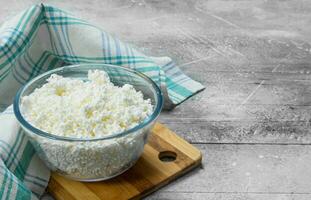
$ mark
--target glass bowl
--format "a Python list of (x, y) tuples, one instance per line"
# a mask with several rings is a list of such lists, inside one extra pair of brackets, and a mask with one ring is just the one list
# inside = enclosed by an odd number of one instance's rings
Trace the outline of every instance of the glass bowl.
[[(35, 148), (39, 156), (45, 163), (50, 170), (72, 179), (80, 181), (97, 181), (109, 179), (118, 175), (125, 171), (135, 164), (135, 163), (141, 155), (149, 135), (154, 124), (161, 111), (163, 103), (163, 98), (159, 87), (149, 78), (143, 74), (126, 68), (111, 65), (95, 64), (83, 64), (79, 65), (67, 66), (49, 71), (40, 75), (33, 79), (18, 91), (14, 100), (14, 113), (22, 128), (26, 132)], [(125, 84), (131, 84), (138, 91), (142, 92), (145, 99), (149, 98), (153, 106), (153, 110), (152, 114), (139, 124), (131, 129), (104, 137), (91, 139), (85, 139), (57, 136), (38, 129), (28, 122), (24, 116), (21, 104), (22, 97), (30, 94), (37, 88), (41, 87), (52, 74), (57, 74), (61, 76), (87, 80), (87, 76), (88, 70), (94, 70), (96, 69), (105, 71), (115, 85), (121, 86)]]

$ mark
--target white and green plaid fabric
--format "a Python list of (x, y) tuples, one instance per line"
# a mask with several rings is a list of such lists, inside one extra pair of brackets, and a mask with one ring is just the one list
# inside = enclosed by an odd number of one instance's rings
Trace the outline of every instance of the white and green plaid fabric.
[(24, 132), (20, 129), (13, 113), (12, 105), (10, 107), (0, 114), (0, 129), (1, 133), (0, 138), (0, 157), (1, 155), (0, 164), (0, 199), (37, 199), (45, 190), (48, 183), (50, 172), (44, 165), (36, 154), (34, 149)]
[[(160, 86), (165, 98), (165, 107), (169, 109), (182, 102), (204, 88), (201, 84), (189, 78), (167, 57), (152, 57), (144, 55), (128, 45), (111, 36), (99, 28), (66, 12), (54, 7), (40, 4), (33, 6), (14, 18), (4, 23), (0, 29), (0, 112), (10, 105), (18, 89), (31, 79), (41, 73), (61, 66), (80, 63), (104, 63), (127, 67), (141, 72), (148, 76)], [(0, 153), (1, 157), (0, 164), (0, 193), (3, 199), (36, 199), (44, 192), (50, 173), (37, 157), (33, 148), (17, 124), (11, 106), (0, 114)]]

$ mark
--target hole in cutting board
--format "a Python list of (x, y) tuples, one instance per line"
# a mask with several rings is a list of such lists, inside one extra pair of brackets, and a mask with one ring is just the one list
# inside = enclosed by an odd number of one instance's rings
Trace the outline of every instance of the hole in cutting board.
[(176, 160), (177, 156), (177, 154), (175, 152), (171, 151), (163, 151), (159, 153), (158, 158), (163, 162), (172, 162)]

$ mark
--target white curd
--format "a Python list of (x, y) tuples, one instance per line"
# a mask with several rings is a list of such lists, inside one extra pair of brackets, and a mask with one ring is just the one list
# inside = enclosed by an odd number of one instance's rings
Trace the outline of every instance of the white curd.
[(126, 84), (121, 87), (116, 86), (111, 83), (107, 74), (103, 71), (96, 70), (92, 71), (88, 72), (88, 81), (71, 78), (67, 78), (54, 74), (47, 80), (48, 82), (29, 95), (22, 98), (22, 105), (23, 113), (28, 121), (36, 127), (46, 132), (57, 135), (79, 138), (94, 138), (124, 131), (133, 127), (141, 122), (152, 113), (152, 106), (149, 99), (145, 101), (140, 91), (136, 91), (132, 85)]

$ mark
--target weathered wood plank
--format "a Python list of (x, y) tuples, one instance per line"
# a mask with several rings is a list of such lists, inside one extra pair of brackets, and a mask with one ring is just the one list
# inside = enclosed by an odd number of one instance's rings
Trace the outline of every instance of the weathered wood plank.
[(292, 38), (302, 35), (309, 39), (311, 37), (307, 37), (310, 32), (310, 28), (307, 27), (309, 21), (308, 20), (310, 16), (310, 2), (295, 0), (285, 2), (281, 0), (271, 1), (198, 1), (196, 7), (206, 14), (211, 13), (210, 15), (217, 16), (218, 20), (223, 18), (223, 23), (230, 23), (235, 25), (239, 28), (249, 29), (255, 36), (280, 36)]
[(270, 200), (307, 200), (311, 199), (311, 195), (309, 194), (268, 194), (262, 193), (258, 194), (248, 193), (197, 193), (193, 192), (187, 193), (165, 192), (158, 193), (154, 194), (149, 197), (145, 198), (147, 200), (177, 200), (175, 199), (182, 200), (235, 200), (261, 200), (265, 199)]
[(311, 144), (311, 127), (310, 122), (297, 122), (296, 121), (274, 122), (241, 121), (213, 121), (195, 120), (181, 119), (173, 121), (166, 120), (160, 120), (160, 121), (191, 143), (264, 143), (287, 144)]
[(195, 101), (199, 104), (258, 104), (277, 104), (282, 105), (286, 104), (297, 105), (310, 105), (311, 87), (311, 69), (306, 65), (301, 64), (297, 69), (290, 68), (290, 64), (282, 65), (284, 64), (274, 65), (274, 69), (279, 70), (272, 72), (273, 71), (261, 72), (259, 68), (256, 72), (248, 71), (234, 71), (231, 69), (225, 69), (225, 71), (210, 71), (208, 66), (203, 62), (202, 62), (182, 67), (185, 72), (192, 77), (201, 82), (206, 86), (206, 90), (202, 93), (195, 97)]
[(282, 143), (302, 143), (307, 144), (311, 143), (311, 115), (311, 106), (297, 106), (285, 105), (281, 106), (275, 105), (214, 105), (204, 104), (198, 105), (185, 103), (189, 105), (182, 105), (171, 112), (163, 112), (160, 117), (160, 121), (189, 141), (195, 143)]
[(168, 121), (181, 120), (197, 121), (201, 120), (214, 121), (255, 121), (259, 122), (290, 121), (300, 121), (309, 122), (311, 118), (310, 114), (311, 106), (303, 106), (281, 105), (253, 105), (249, 104), (245, 105), (216, 105), (210, 105), (207, 103), (203, 103), (199, 105), (189, 103), (177, 107), (174, 111), (170, 112), (163, 112), (160, 119)]
[[(186, 66), (180, 68), (186, 73), (191, 76), (193, 76), (207, 85), (210, 83), (232, 83), (257, 84), (264, 80), (266, 81), (264, 85), (279, 85), (283, 83), (283, 82), (287, 83), (300, 84), (311, 84), (311, 66), (310, 69), (307, 65), (301, 64), (297, 69), (291, 69), (291, 64), (275, 64), (256, 66), (258, 65), (248, 65), (254, 67), (253, 71), (247, 70), (242, 71), (240, 70), (234, 71), (234, 69), (228, 67), (227, 69), (219, 70), (209, 68), (209, 63), (204, 61)], [(279, 71), (266, 71), (265, 66), (272, 67)]]
[(311, 91), (311, 85), (309, 82), (299, 81), (280, 81), (276, 84), (269, 84), (270, 81), (264, 80), (252, 83), (234, 82), (213, 82), (205, 84), (206, 90), (196, 96), (183, 104), (185, 106), (191, 104), (211, 106), (216, 105), (238, 105), (245, 104), (260, 105), (264, 104), (269, 105), (273, 104), (276, 105), (298, 105), (306, 106), (311, 105), (311, 99), (310, 101)]

